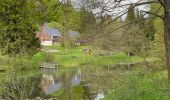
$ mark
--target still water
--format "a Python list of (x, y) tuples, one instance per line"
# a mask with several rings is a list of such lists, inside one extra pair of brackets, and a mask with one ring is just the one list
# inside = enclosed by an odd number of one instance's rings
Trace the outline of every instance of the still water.
[[(52, 97), (56, 98), (63, 100), (86, 100), (84, 99), (91, 100), (99, 100), (104, 98), (104, 92), (103, 90), (99, 88), (94, 90), (91, 89), (93, 89), (92, 85), (96, 85), (97, 87), (97, 83), (90, 84), (90, 81), (94, 81), (90, 79), (90, 76), (87, 76), (87, 74), (83, 72), (91, 69), (79, 69), (75, 68), (67, 70), (65, 69), (47, 69), (41, 68), (40, 70), (41, 72), (39, 86), (42, 93), (47, 96), (52, 95), (57, 95)], [(58, 95), (59, 92), (62, 92), (61, 95)], [(90, 75), (89, 73), (88, 75)]]
[[(8, 92), (4, 92), (5, 95), (3, 96), (4, 98), (9, 96), (9, 98), (14, 99), (18, 99), (25, 98), (41, 100), (43, 99), (62, 100), (99, 100), (104, 98), (108, 91), (109, 91), (113, 88), (113, 84), (116, 84), (117, 80), (116, 79), (121, 77), (123, 74), (121, 73), (127, 72), (131, 70), (132, 65), (124, 65), (122, 66), (116, 66), (112, 67), (108, 66), (96, 66), (98, 67), (90, 66), (79, 67), (69, 68), (64, 68), (50, 69), (46, 68), (36, 69), (35, 71), (27, 72), (23, 72), (19, 75), (13, 79), (5, 83), (4, 88), (5, 86), (7, 90), (14, 91), (13, 94), (11, 94)], [(17, 91), (16, 87), (19, 87)], [(15, 93), (15, 97), (10, 95), (14, 95)]]

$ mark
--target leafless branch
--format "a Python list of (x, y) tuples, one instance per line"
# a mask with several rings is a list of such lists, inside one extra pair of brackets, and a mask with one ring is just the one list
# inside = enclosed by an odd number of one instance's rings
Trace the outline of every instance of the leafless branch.
[(153, 15), (162, 19), (165, 18), (163, 16), (158, 14), (161, 9), (163, 6), (161, 5), (156, 12), (147, 11), (141, 10), (143, 12), (147, 14), (149, 14)]
[(158, 0), (158, 1), (165, 9), (165, 6), (162, 0)]

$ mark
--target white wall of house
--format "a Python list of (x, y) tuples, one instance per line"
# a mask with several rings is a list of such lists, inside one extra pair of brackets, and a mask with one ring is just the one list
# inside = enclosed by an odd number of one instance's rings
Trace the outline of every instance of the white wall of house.
[(43, 41), (42, 40), (41, 45), (45, 46), (49, 46), (53, 45), (52, 41)]

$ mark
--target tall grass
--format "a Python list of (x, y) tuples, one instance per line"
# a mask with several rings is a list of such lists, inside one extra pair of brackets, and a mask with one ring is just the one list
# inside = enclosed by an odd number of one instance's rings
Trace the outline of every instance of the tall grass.
[(163, 70), (145, 70), (139, 69), (138, 71), (134, 71), (126, 73), (123, 77), (120, 78), (121, 82), (120, 80), (115, 86), (114, 84), (113, 90), (108, 92), (108, 94), (104, 100), (170, 100), (170, 90), (167, 86), (167, 71)]
[(30, 77), (23, 76), (25, 77), (18, 77), (16, 71), (15, 73), (11, 73), (11, 75), (6, 75), (9, 77), (3, 81), (3, 83), (0, 82), (1, 87), (0, 88), (1, 92), (0, 90), (0, 99), (5, 100), (22, 100), (31, 99), (35, 97), (41, 93), (37, 92), (41, 90), (37, 87), (37, 84), (39, 84), (39, 78), (35, 79), (29, 76)]
[(21, 56), (13, 57), (0, 55), (0, 69), (3, 70), (20, 69), (19, 70), (27, 69), (35, 67), (33, 63), (30, 61), (31, 57), (27, 56)]

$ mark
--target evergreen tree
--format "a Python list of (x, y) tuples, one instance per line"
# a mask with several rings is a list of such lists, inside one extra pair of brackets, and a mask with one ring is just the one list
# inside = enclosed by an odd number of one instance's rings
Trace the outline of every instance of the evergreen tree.
[(147, 21), (146, 18), (145, 18), (143, 13), (141, 12), (139, 12), (138, 8), (136, 11), (136, 20), (137, 18), (136, 24), (138, 25), (139, 29), (139, 30), (143, 32), (144, 35), (145, 33), (145, 38), (149, 40), (149, 41), (153, 41), (154, 39), (155, 28), (154, 27), (154, 19), (151, 19), (152, 16), (149, 15), (147, 18), (149, 19)]
[(155, 32), (154, 21), (153, 19), (149, 19), (151, 20), (147, 20), (146, 23), (145, 27), (144, 28), (145, 37), (149, 40), (153, 41), (154, 39)]
[(0, 20), (2, 27), (1, 25), (0, 32), (0, 47), (3, 54), (15, 55), (16, 54), (34, 54), (40, 46), (39, 40), (36, 38), (36, 34), (37, 28), (35, 23), (34, 22), (34, 17), (32, 13), (35, 7), (34, 2), (25, 0), (2, 0), (0, 4), (1, 8), (0, 13)]
[(39, 23), (42, 24), (45, 22), (50, 22), (54, 21), (59, 23), (62, 24), (63, 24), (64, 19), (62, 18), (64, 17), (63, 14), (62, 6), (60, 4), (59, 6), (59, 1), (57, 0), (40, 0), (36, 2), (37, 8), (37, 10), (36, 15)]
[(164, 57), (165, 53), (165, 49), (164, 40), (163, 29), (164, 29), (163, 25), (163, 21), (159, 19), (155, 19), (157, 20), (154, 20), (154, 27), (155, 29), (154, 38), (152, 51), (153, 55), (154, 56), (158, 58), (161, 58), (163, 62), (164, 60), (165, 62), (165, 55)]
[(64, 9), (62, 10), (66, 12), (64, 13), (68, 15), (66, 15), (67, 17), (66, 21), (67, 19), (67, 25), (68, 29), (79, 31), (80, 29), (81, 24), (80, 15), (80, 11), (76, 10), (71, 3), (72, 2), (68, 0), (67, 2), (62, 5)]
[(50, 22), (49, 24), (48, 22), (48, 27), (53, 28), (59, 29), (61, 32), (64, 32), (64, 26), (57, 22)]
[(126, 17), (126, 21), (130, 22), (133, 21), (134, 21), (135, 17), (136, 19), (135, 15), (135, 11), (133, 5), (130, 5), (128, 9), (128, 12)]
[(95, 33), (95, 28), (97, 24), (96, 19), (92, 11), (89, 11), (85, 9), (87, 8), (83, 7), (81, 9), (81, 30), (80, 31), (85, 39), (86, 39), (90, 37), (91, 37), (91, 35)]

